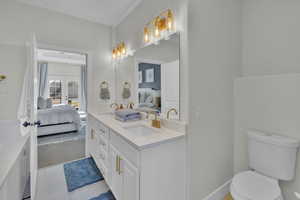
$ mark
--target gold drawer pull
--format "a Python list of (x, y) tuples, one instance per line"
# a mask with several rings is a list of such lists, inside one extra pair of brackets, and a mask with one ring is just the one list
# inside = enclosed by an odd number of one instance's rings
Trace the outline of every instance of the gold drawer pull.
[(119, 170), (118, 165), (119, 161), (118, 163), (119, 160), (119, 156), (117, 154), (116, 159), (116, 172), (120, 171)]
[(121, 168), (121, 163), (122, 159), (123, 158), (119, 157), (119, 175), (122, 173)]

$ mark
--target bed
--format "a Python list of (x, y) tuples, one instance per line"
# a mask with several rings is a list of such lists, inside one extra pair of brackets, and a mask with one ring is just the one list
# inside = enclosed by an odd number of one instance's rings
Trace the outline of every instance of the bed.
[(161, 102), (160, 91), (156, 90), (153, 90), (149, 88), (139, 88), (138, 92), (139, 98), (139, 106), (138, 104), (139, 109), (151, 110), (152, 111), (160, 112), (161, 104)]
[(80, 126), (80, 116), (77, 110), (71, 106), (69, 105), (57, 105), (59, 106), (54, 106), (50, 108), (43, 109), (39, 109), (37, 115), (38, 120), (40, 121), (40, 125), (38, 127), (38, 136), (42, 136), (58, 134), (60, 133), (73, 132), (79, 130)]

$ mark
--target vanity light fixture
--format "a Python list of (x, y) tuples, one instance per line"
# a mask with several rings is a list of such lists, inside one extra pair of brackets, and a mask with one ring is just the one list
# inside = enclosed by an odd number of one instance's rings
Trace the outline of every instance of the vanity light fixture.
[(112, 51), (112, 57), (113, 61), (118, 61), (129, 56), (132, 56), (134, 53), (134, 51), (127, 48), (124, 42), (122, 42), (118, 44)]
[(144, 28), (144, 37), (143, 35), (144, 40), (144, 44), (147, 45), (153, 43), (157, 44), (162, 39), (168, 39), (171, 34), (175, 33), (175, 23), (173, 11), (170, 9), (166, 9), (168, 10), (163, 11), (160, 15), (154, 18), (148, 23), (146, 25)]

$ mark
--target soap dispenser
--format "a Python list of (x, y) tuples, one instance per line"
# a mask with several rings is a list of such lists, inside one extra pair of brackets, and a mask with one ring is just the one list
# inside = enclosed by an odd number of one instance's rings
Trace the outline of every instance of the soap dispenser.
[(152, 125), (151, 123), (152, 127), (158, 128), (161, 128), (161, 122), (159, 114), (157, 112), (153, 112), (153, 113), (155, 116), (155, 117), (152, 121)]

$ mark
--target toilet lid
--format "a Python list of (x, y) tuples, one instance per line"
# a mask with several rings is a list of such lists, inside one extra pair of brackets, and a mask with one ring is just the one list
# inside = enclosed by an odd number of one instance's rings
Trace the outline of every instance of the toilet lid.
[(281, 195), (281, 191), (280, 189), (277, 181), (268, 177), (264, 176), (252, 171), (247, 171), (236, 175), (235, 176), (232, 181), (231, 187), (232, 187), (233, 192), (241, 198), (249, 200), (274, 200), (280, 197)]

